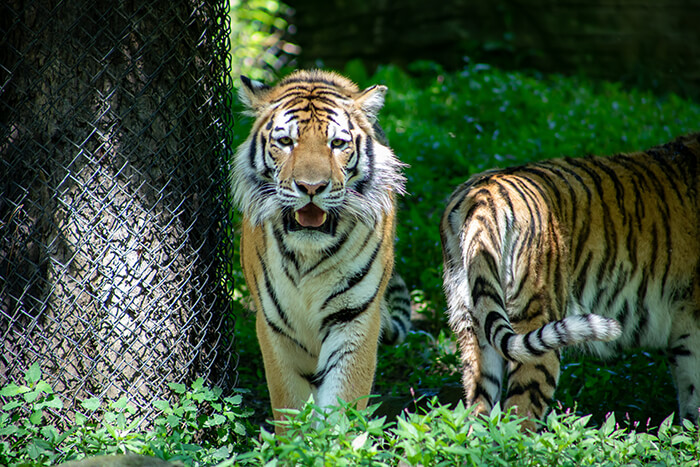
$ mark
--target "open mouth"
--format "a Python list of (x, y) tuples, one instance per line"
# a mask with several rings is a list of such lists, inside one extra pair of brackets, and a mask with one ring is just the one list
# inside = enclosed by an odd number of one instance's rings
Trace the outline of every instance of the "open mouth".
[(333, 214), (328, 213), (312, 203), (310, 203), (295, 211), (289, 210), (285, 210), (283, 216), (285, 228), (288, 231), (313, 230), (334, 235), (337, 219)]

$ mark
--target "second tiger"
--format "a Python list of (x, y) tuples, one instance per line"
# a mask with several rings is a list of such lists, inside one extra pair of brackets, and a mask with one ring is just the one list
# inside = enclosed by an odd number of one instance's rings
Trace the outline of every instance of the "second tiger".
[[(444, 286), (448, 301), (449, 324), (459, 338), (466, 400), (485, 413), (500, 399), (505, 365), (508, 371), (506, 407), (515, 406), (520, 414), (541, 419), (553, 397), (560, 372), (560, 347), (576, 344), (601, 357), (611, 357), (625, 347), (667, 348), (678, 394), (680, 416), (698, 421), (700, 390), (700, 133), (646, 151), (615, 156), (549, 160), (508, 169), (489, 171), (471, 178), (453, 193), (441, 222), (444, 263)], [(531, 421), (524, 428), (535, 428)]]

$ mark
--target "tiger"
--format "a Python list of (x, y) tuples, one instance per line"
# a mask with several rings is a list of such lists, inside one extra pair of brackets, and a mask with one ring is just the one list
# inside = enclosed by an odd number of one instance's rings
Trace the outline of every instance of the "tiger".
[(469, 178), (451, 194), (441, 220), (440, 231), (443, 254), (443, 275), (449, 325), (458, 340), (465, 401), (479, 414), (488, 413), (503, 395), (503, 379), (506, 372), (505, 406), (524, 418), (522, 431), (534, 431), (552, 403), (560, 372), (560, 348), (573, 345), (602, 358), (609, 358), (628, 348), (666, 349), (675, 384), (680, 416), (698, 422), (700, 396), (700, 132), (680, 137), (648, 150), (605, 157), (557, 158), (504, 169), (492, 169)]
[[(232, 199), (242, 215), (240, 244), (242, 269), (256, 310), (256, 332), (261, 350), (274, 419), (282, 421), (285, 409), (301, 409), (311, 396), (318, 407), (337, 406), (340, 399), (364, 409), (373, 384), (379, 339), (389, 343), (400, 343), (410, 329), (410, 296), (405, 282), (393, 271), (397, 196), (405, 194), (404, 164), (394, 155), (377, 121), (388, 87), (376, 84), (361, 91), (353, 81), (329, 70), (297, 70), (271, 87), (243, 76), (240, 97), (248, 115), (255, 119), (247, 139), (237, 148), (232, 165)], [(278, 422), (276, 432), (285, 431)]]

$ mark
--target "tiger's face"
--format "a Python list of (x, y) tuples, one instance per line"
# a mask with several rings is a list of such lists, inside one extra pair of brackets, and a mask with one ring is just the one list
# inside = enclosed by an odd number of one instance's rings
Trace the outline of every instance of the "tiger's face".
[[(283, 212), (283, 219), (286, 229), (291, 232), (307, 230), (330, 233), (334, 231), (346, 197), (346, 185), (353, 185), (353, 179), (363, 176), (357, 155), (350, 119), (344, 114), (336, 114), (332, 120), (318, 118), (319, 110), (316, 110), (316, 119), (313, 111), (309, 111), (308, 118), (289, 118), (289, 112), (278, 112), (273, 119), (269, 135), (269, 156), (275, 164), (274, 182), (276, 186), (276, 195)], [(313, 106), (312, 101), (308, 101), (309, 107)]]
[(295, 73), (272, 88), (245, 79), (241, 96), (256, 120), (248, 140), (238, 149), (234, 170), (234, 198), (252, 225), (258, 225), (269, 221), (282, 228), (285, 234), (317, 244), (320, 248), (346, 224), (360, 221), (372, 226), (393, 204), (393, 193), (403, 191), (403, 178), (399, 172), (401, 165), (388, 147), (378, 142), (375, 132), (376, 114), (382, 106), (386, 90), (385, 86), (374, 86), (362, 91), (345, 78), (331, 73), (317, 71)]

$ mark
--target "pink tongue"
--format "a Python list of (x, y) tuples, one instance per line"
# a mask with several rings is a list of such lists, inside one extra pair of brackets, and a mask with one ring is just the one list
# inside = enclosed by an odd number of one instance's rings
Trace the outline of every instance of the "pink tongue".
[(326, 213), (316, 205), (310, 203), (295, 212), (295, 219), (302, 227), (319, 227), (326, 221)]

